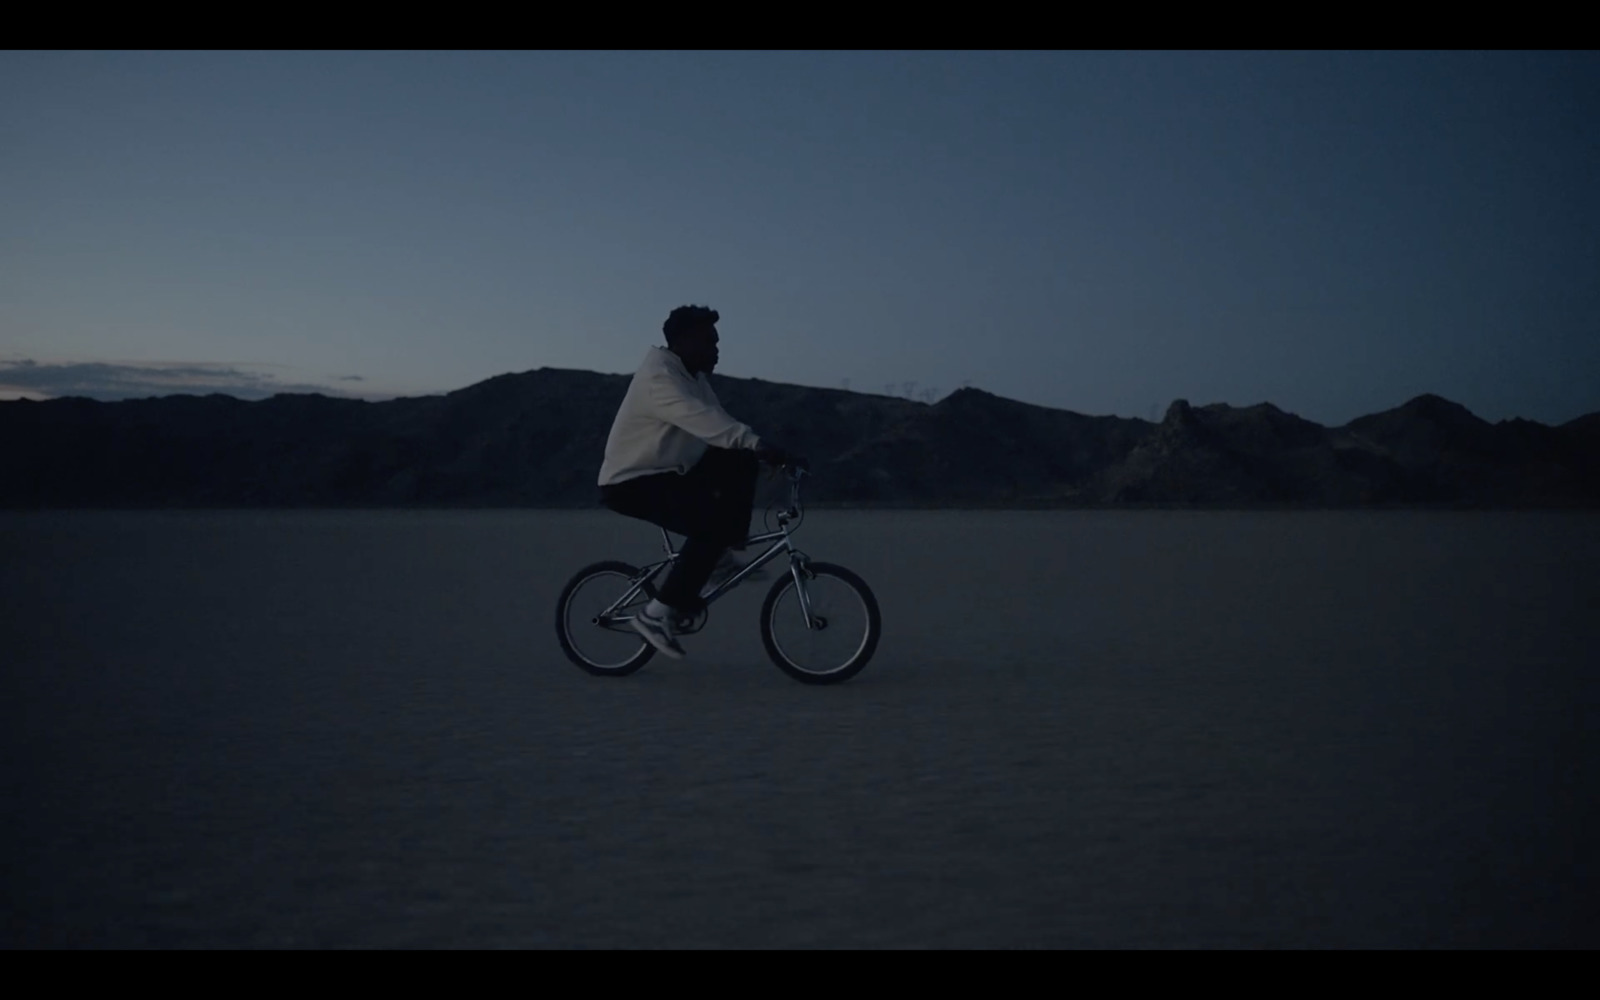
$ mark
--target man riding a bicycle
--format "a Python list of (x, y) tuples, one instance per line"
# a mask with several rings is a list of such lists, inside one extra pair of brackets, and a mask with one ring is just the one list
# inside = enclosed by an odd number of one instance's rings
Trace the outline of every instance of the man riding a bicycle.
[(720, 580), (742, 568), (732, 552), (746, 548), (760, 461), (775, 465), (803, 464), (794, 456), (771, 444), (723, 410), (707, 378), (719, 361), (718, 312), (706, 307), (685, 305), (672, 310), (662, 328), (667, 345), (651, 347), (633, 377), (611, 427), (598, 480), (602, 503), (610, 509), (686, 537), (682, 551), (656, 598), (633, 620), (633, 627), (658, 650), (677, 659), (685, 656), (673, 625), (678, 614), (692, 613), (716, 572)]

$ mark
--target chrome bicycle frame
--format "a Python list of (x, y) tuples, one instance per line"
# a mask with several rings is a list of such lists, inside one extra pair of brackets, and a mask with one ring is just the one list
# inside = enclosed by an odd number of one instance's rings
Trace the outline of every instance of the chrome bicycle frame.
[[(803, 581), (811, 576), (805, 554), (793, 548), (790, 523), (801, 518), (799, 486), (803, 472), (791, 475), (791, 492), (789, 508), (778, 513), (779, 529), (748, 537), (745, 545), (757, 545), (769, 541), (773, 543), (767, 550), (731, 577), (718, 584), (702, 601), (707, 608), (751, 573), (776, 557), (780, 551), (787, 553), (804, 617), (810, 629), (813, 618)], [(616, 610), (634, 599), (646, 582), (654, 578), (662, 569), (676, 562), (681, 553), (672, 546), (670, 535), (666, 530), (658, 528), (667, 557), (640, 568), (624, 594), (596, 616), (595, 623), (615, 624), (629, 621), (633, 616), (616, 614)]]

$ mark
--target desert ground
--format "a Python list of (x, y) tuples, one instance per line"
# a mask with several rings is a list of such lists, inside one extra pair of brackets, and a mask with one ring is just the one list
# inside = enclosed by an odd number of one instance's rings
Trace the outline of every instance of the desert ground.
[(555, 598), (572, 572), (597, 559), (651, 560), (660, 552), (653, 529), (605, 512), (495, 511), (0, 512), (0, 780), (6, 803), (0, 942), (9, 948), (1594, 948), (1600, 936), (1600, 517), (1586, 513), (865, 511), (811, 510), (794, 540), (811, 557), (852, 567), (874, 587), (885, 627), (875, 658), (860, 676), (834, 688), (798, 685), (768, 662), (755, 623), (767, 581), (748, 584), (717, 605), (681, 663), (658, 657), (630, 678), (593, 678), (564, 659), (554, 633)]

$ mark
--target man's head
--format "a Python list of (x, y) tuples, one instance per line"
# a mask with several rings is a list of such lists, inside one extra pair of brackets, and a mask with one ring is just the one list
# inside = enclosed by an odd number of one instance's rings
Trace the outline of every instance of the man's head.
[(717, 311), (706, 307), (684, 305), (673, 310), (662, 327), (668, 347), (683, 360), (691, 375), (713, 371), (719, 359), (718, 345), (719, 337), (715, 324), (721, 319)]

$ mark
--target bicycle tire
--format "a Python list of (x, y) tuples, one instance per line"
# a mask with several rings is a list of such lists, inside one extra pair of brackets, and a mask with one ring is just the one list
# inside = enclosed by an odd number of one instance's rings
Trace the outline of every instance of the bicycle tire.
[[(590, 579), (603, 575), (619, 574), (626, 580), (630, 580), (640, 572), (640, 568), (618, 560), (608, 560), (590, 564), (574, 574), (563, 588), (556, 607), (556, 634), (561, 647), (568, 659), (578, 667), (595, 676), (618, 677), (632, 675), (654, 657), (656, 649), (641, 636), (637, 637), (641, 648), (629, 658), (614, 666), (606, 666), (585, 658), (568, 630), (569, 606), (573, 597), (581, 586)], [(650, 599), (657, 597), (652, 581), (646, 581), (642, 586), (643, 594)]]
[(774, 612), (784, 593), (796, 587), (793, 573), (786, 573), (772, 584), (764, 600), (760, 614), (760, 631), (763, 644), (769, 657), (778, 668), (791, 678), (805, 684), (824, 685), (841, 683), (858, 675), (872, 659), (881, 638), (881, 613), (875, 595), (869, 585), (856, 573), (840, 565), (822, 562), (808, 562), (807, 566), (812, 576), (830, 576), (839, 580), (855, 592), (867, 611), (868, 626), (864, 641), (851, 658), (842, 666), (825, 673), (808, 671), (783, 656), (773, 633)]

